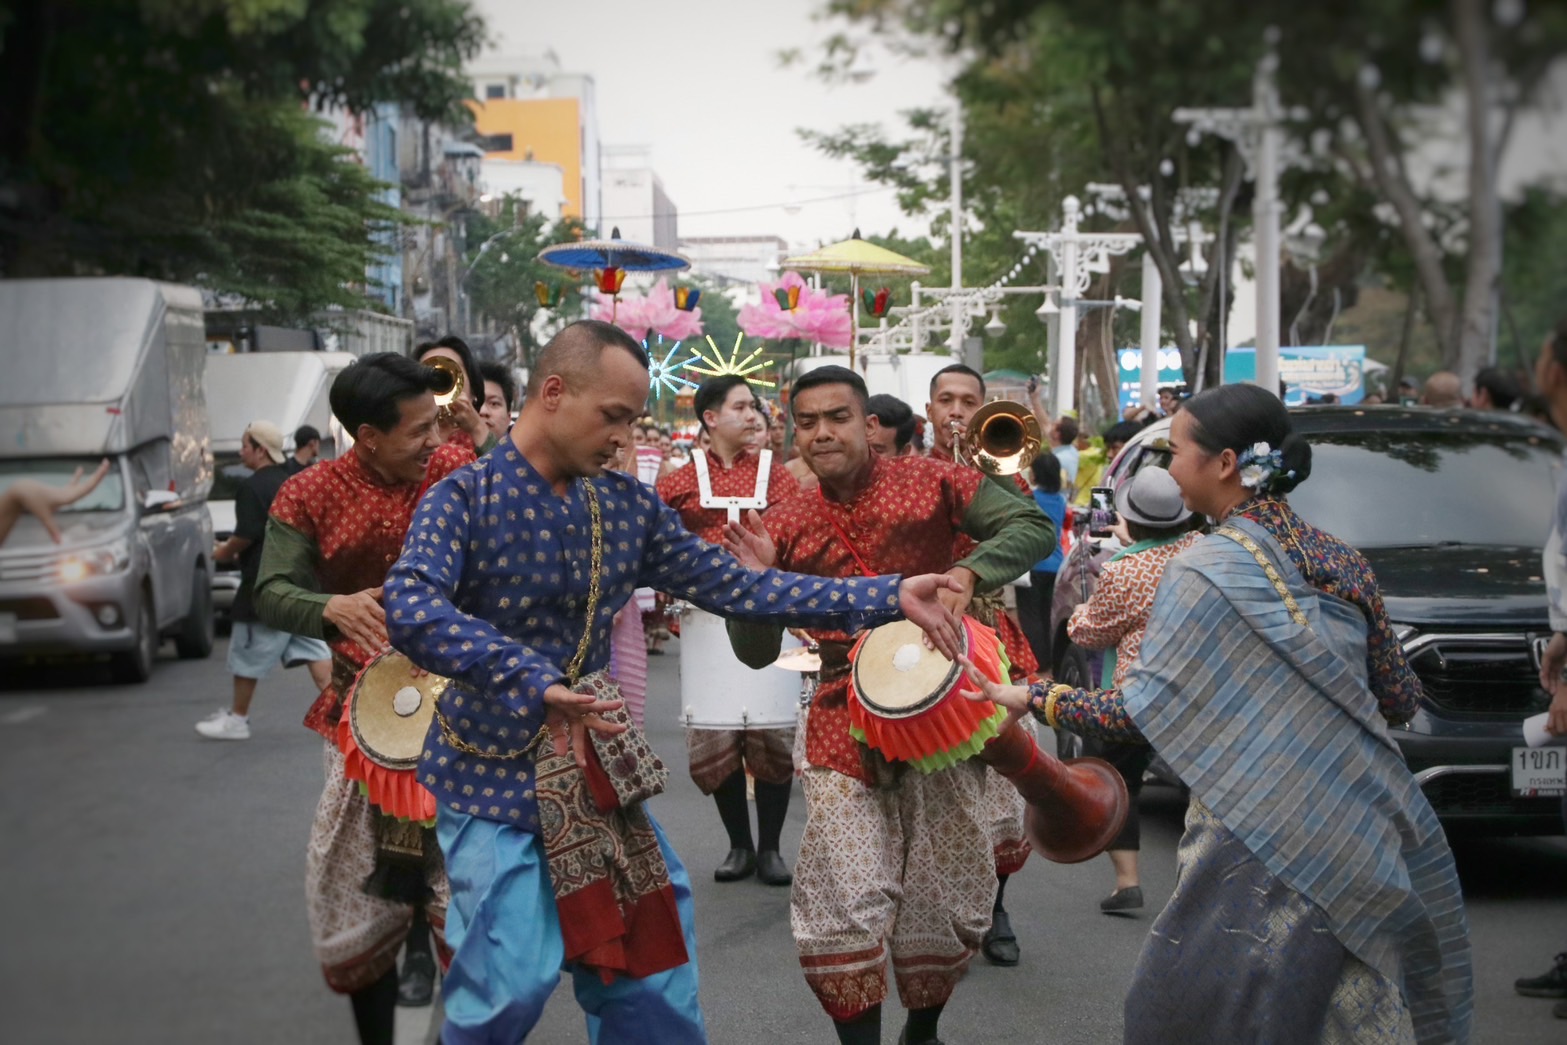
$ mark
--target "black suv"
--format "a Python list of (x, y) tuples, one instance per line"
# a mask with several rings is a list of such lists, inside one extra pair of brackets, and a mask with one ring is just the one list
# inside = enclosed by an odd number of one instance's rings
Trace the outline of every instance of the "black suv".
[[(1297, 430), (1313, 444), (1313, 476), (1290, 496), (1290, 504), (1309, 522), (1341, 538), (1365, 555), (1376, 573), (1388, 611), (1425, 693), (1415, 720), (1392, 731), (1411, 769), (1449, 831), (1548, 834), (1563, 832), (1559, 798), (1514, 792), (1512, 766), (1524, 719), (1548, 708), (1549, 697), (1538, 685), (1539, 654), (1550, 635), (1540, 553), (1549, 533), (1556, 477), (1565, 443), (1558, 432), (1510, 415), (1491, 412), (1385, 407), (1304, 407), (1290, 411)], [(1060, 573), (1052, 615), (1056, 676), (1077, 685), (1097, 677), (1097, 659), (1070, 645), (1064, 629), (1072, 608), (1087, 598), (1106, 552), (1080, 538)], [(1140, 434), (1113, 463), (1111, 483), (1122, 481), (1145, 463), (1169, 463), (1163, 423)]]

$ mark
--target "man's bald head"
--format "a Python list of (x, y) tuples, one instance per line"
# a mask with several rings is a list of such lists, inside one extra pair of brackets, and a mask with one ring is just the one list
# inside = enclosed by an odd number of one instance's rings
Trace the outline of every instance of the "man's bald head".
[(1425, 382), (1421, 401), (1423, 405), (1441, 408), (1462, 406), (1462, 386), (1458, 375), (1448, 371), (1438, 371), (1430, 376)]
[(618, 326), (595, 320), (582, 320), (567, 325), (549, 341), (540, 353), (530, 374), (527, 389), (530, 398), (537, 392), (544, 381), (552, 376), (559, 376), (567, 387), (575, 391), (582, 389), (599, 366), (601, 354), (607, 349), (619, 349), (630, 353), (645, 371), (649, 366), (647, 354), (633, 338)]

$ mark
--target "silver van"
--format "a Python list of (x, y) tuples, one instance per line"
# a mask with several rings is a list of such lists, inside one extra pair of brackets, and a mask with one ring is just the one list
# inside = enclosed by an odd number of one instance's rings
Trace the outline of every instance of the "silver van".
[(111, 472), (92, 495), (58, 513), (61, 541), (56, 545), (34, 518), (23, 517), (0, 550), (0, 658), (66, 654), (108, 654), (116, 680), (141, 683), (149, 677), (162, 641), (173, 637), (180, 657), (205, 658), (213, 647), (211, 588), (213, 532), (205, 504), (214, 473), (203, 379), (206, 352), (201, 295), (194, 289), (135, 278), (0, 280), (0, 357), (5, 360), (6, 380), (0, 383), (0, 489), (22, 476), (64, 484), (78, 467), (90, 470), (107, 457)]

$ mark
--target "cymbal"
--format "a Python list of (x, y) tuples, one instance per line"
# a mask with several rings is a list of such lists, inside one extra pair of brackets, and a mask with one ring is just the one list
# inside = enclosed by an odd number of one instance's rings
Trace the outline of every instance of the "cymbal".
[(773, 663), (774, 667), (805, 673), (814, 673), (821, 671), (821, 658), (818, 652), (808, 647), (796, 647), (783, 651)]

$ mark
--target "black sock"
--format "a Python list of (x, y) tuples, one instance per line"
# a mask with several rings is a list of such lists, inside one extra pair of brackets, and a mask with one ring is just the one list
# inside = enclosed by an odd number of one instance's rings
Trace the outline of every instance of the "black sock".
[(1003, 902), (1005, 889), (1009, 876), (1005, 874), (998, 874), (998, 887), (993, 907), (993, 912), (1001, 912), (1005, 911)]
[(405, 958), (418, 954), (432, 957), (432, 935), (423, 905), (415, 907), (413, 920), (405, 944)]
[(882, 1007), (879, 1003), (870, 1007), (849, 1021), (833, 1021), (840, 1045), (880, 1045)]
[(758, 829), (758, 848), (763, 851), (770, 850), (779, 851), (781, 833), (786, 817), (791, 795), (792, 786), (790, 782), (780, 783), (769, 783), (758, 780), (755, 787)]
[(713, 794), (722, 821), (727, 831), (732, 849), (754, 850), (746, 791), (744, 770), (737, 770), (720, 784)]
[(907, 1045), (913, 1045), (933, 1041), (937, 1038), (938, 1024), (945, 1002), (931, 1007), (908, 1011), (904, 1035)]
[(361, 1045), (394, 1045), (395, 1016), (398, 985), (397, 969), (393, 968), (373, 983), (350, 994), (355, 1024)]

